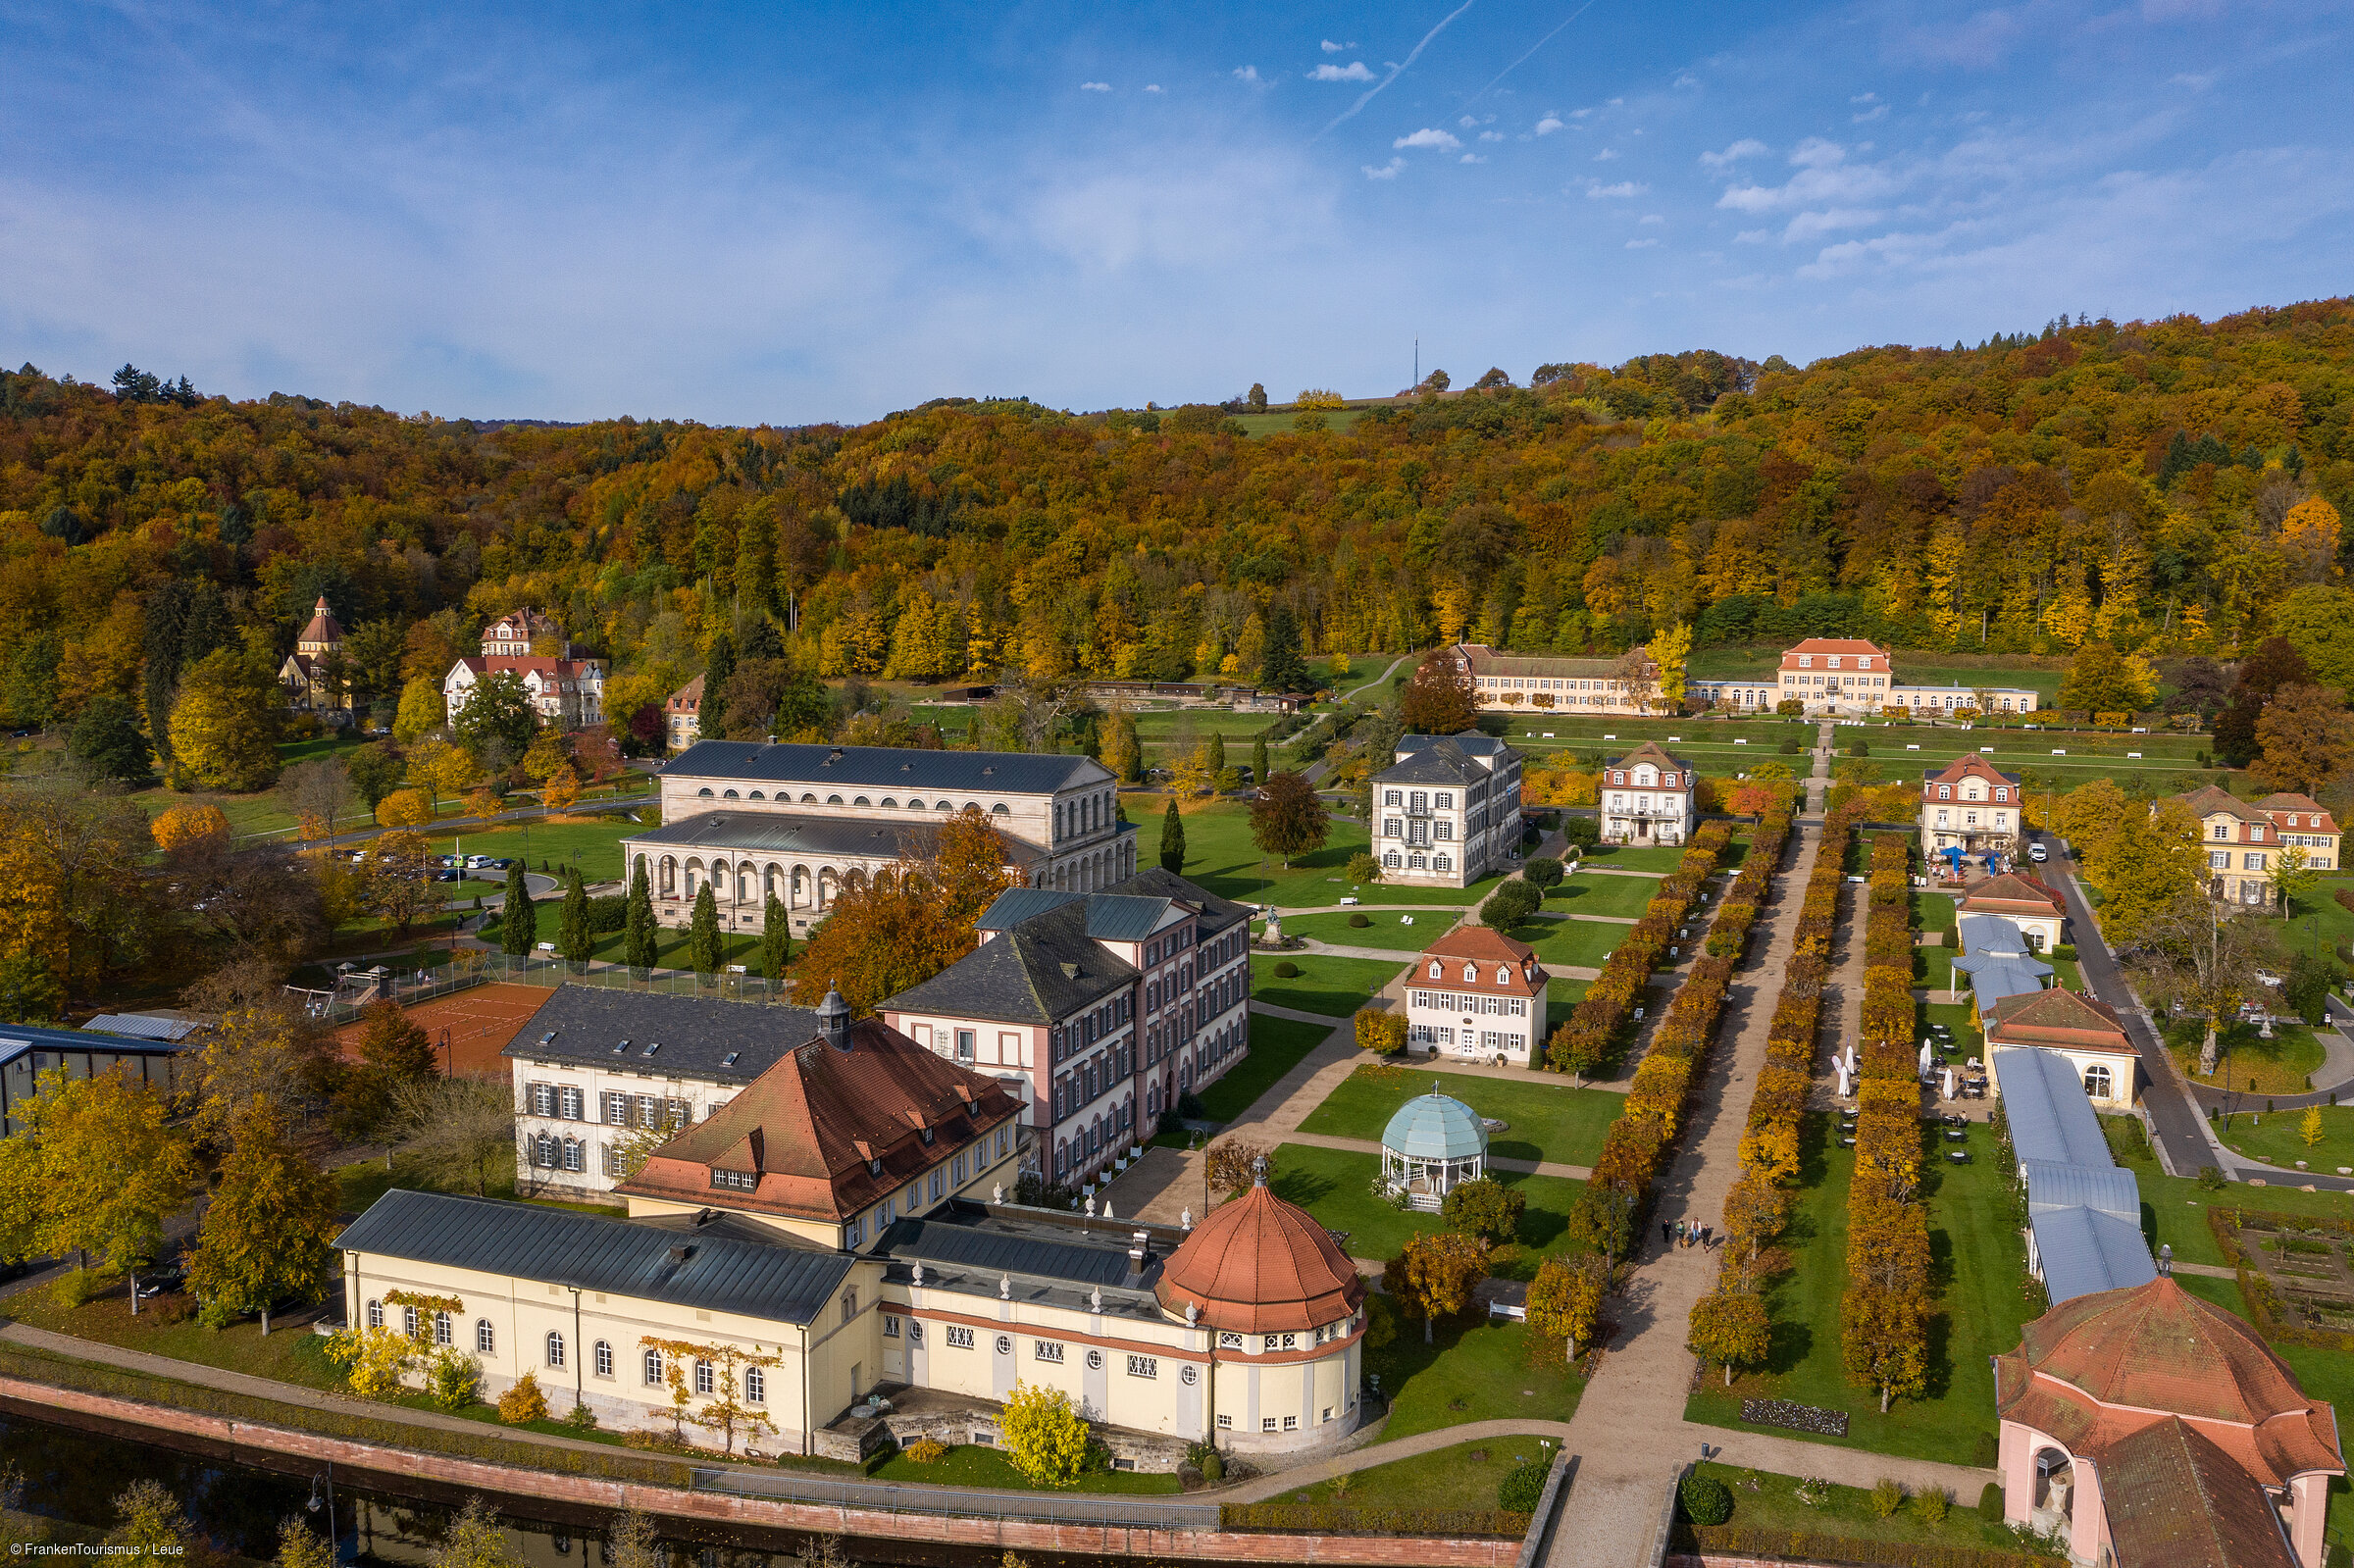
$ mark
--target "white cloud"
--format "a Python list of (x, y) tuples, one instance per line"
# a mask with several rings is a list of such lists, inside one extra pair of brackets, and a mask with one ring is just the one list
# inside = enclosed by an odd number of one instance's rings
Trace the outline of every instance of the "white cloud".
[(2169, 77), (2170, 84), (2185, 86), (2194, 91), (2203, 91), (2212, 85), (2216, 78), (2216, 75), (2212, 73), (2201, 74), (2181, 73)]
[(1473, 128), (1480, 123), (1476, 117), (1466, 114), (1458, 118), (1458, 126), (1465, 128)]
[(1663, 225), (1666, 221), (1662, 214), (1646, 214), (1638, 221), (1644, 225)]
[(1508, 139), (1504, 133), (1493, 130), (1482, 130), (1478, 139), (1483, 142), (1500, 142)]
[(1788, 162), (1794, 166), (1805, 168), (1820, 168), (1838, 164), (1844, 160), (1847, 151), (1841, 145), (1818, 137), (1811, 137), (1801, 141), (1789, 156)]
[(1608, 185), (1589, 182), (1584, 193), (1590, 198), (1625, 198), (1644, 193), (1649, 189), (1648, 185), (1629, 180)]
[(1791, 220), (1781, 237), (1787, 242), (1809, 239), (1837, 230), (1869, 226), (1878, 222), (1883, 215), (1876, 210), (1863, 209), (1832, 208), (1819, 211), (1802, 212)]
[(1624, 248), (1630, 250), (1657, 247), (1661, 242), (1656, 236), (1626, 240)]
[(1259, 84), (1261, 78), (1254, 66), (1246, 66), (1234, 70), (1232, 74), (1235, 78), (1253, 84)]
[(1613, 161), (1621, 155), (1615, 148), (1606, 148), (1594, 155), (1593, 161)]
[(1458, 160), (1458, 164), (1485, 164), (1488, 160), (1484, 157), (1467, 151)]
[(1576, 110), (1571, 112), (1570, 118), (1574, 120), (1581, 120), (1589, 117), (1596, 113), (1595, 109), (1590, 107)]
[(1743, 243), (1763, 243), (1771, 237), (1771, 230), (1765, 228), (1740, 230), (1735, 236), (1736, 242)]
[(1321, 44), (1322, 51), (1328, 53), (1337, 53), (1357, 48), (1356, 42), (1340, 43), (1325, 39)]
[(1159, 94), (1163, 93), (1165, 89), (1160, 85), (1156, 84), (1148, 84), (1143, 90), (1150, 94)]
[(1108, 93), (1112, 90), (1109, 84), (1101, 81), (1088, 81), (1081, 84), (1080, 90), (1084, 91)]
[(1374, 79), (1372, 72), (1360, 61), (1356, 61), (1344, 68), (1328, 63), (1317, 66), (1309, 75), (1309, 79), (1321, 81), (1352, 81), (1360, 82)]
[(1853, 105), (1862, 106), (1879, 102), (1877, 93), (1868, 91), (1862, 94), (1852, 96), (1849, 101)]
[(1671, 84), (1675, 88), (1693, 88), (1701, 85), (1700, 79), (1688, 73), (1678, 76)]
[(1866, 111), (1857, 114), (1851, 117), (1852, 123), (1863, 124), (1873, 122), (1886, 117), (1890, 112), (1890, 106), (1884, 103), (1880, 103)]
[(1765, 154), (1768, 149), (1765, 143), (1754, 138), (1744, 138), (1734, 142), (1722, 152), (1703, 152), (1698, 160), (1705, 166), (1711, 168), (1722, 168), (1743, 158)]
[(1536, 124), (1534, 130), (1536, 135), (1543, 136), (1564, 128), (1564, 122), (1554, 116), (1548, 115)]
[(1363, 175), (1370, 179), (1395, 179), (1404, 166), (1404, 158), (1394, 157), (1386, 166), (1363, 166)]
[(1419, 148), (1423, 147), (1447, 150), (1454, 150), (1460, 147), (1461, 141), (1451, 133), (1439, 128), (1425, 127), (1394, 140), (1393, 149)]

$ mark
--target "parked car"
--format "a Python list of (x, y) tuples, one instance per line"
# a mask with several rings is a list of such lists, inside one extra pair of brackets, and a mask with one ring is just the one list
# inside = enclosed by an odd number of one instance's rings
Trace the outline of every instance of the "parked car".
[(513, 857), (500, 857), (489, 861), (488, 865), (490, 869), (505, 871), (514, 867), (517, 863)]
[(2030, 861), (2039, 864), (2046, 862), (2048, 858), (2048, 852), (2044, 843), (2040, 839), (2029, 844), (2027, 853)]

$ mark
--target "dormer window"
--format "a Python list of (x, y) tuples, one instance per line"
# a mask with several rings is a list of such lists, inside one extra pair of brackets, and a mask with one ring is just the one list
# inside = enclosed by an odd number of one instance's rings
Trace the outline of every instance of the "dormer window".
[(1803, 654), (1799, 656), (1799, 664), (1802, 669), (1808, 669), (1812, 668), (1812, 655), (1807, 655)]
[(1827, 667), (1831, 669), (1838, 669), (1840, 666), (1840, 656), (1829, 656), (1827, 663)]
[(751, 1192), (757, 1189), (757, 1173), (733, 1171), (714, 1167), (711, 1171), (711, 1184), (712, 1189)]
[(1475, 963), (1467, 961), (1463, 966), (1462, 979), (1465, 983), (1476, 983), (1477, 977), (1477, 969)]
[(1952, 798), (1951, 786), (1940, 784), (1938, 788), (1937, 799), (1944, 800)]
[(1511, 978), (1511, 972), (1509, 966), (1499, 966), (1496, 979), (1499, 985), (1508, 985)]
[(929, 1146), (934, 1142), (934, 1131), (929, 1127), (919, 1128), (919, 1139), (923, 1144)]
[(1439, 960), (1433, 959), (1429, 967), (1429, 978), (1433, 980), (1439, 980), (1443, 978), (1443, 966)]

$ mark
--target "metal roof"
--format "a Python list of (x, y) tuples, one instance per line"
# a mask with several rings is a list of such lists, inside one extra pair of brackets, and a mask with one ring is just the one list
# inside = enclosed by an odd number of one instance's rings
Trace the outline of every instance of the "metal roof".
[(1017, 887), (1001, 892), (976, 923), (976, 930), (1002, 932), (1019, 926), (1024, 922), (1084, 899), (1086, 933), (1091, 938), (1107, 941), (1142, 941), (1169, 921), (1173, 913), (1171, 898), (1110, 892), (1083, 893), (1037, 887)]
[(2076, 1296), (2147, 1284), (2157, 1276), (2140, 1225), (2093, 1208), (2074, 1206), (2032, 1212), (2029, 1221), (2050, 1304), (2055, 1307)]
[(1380, 1138), (1384, 1150), (1397, 1152), (1412, 1160), (1471, 1159), (1487, 1152), (1488, 1138), (1483, 1120), (1466, 1105), (1434, 1089), (1410, 1099), (1392, 1116)]
[[(821, 816), (788, 812), (708, 809), (626, 837), (634, 844), (754, 854), (898, 859), (928, 855), (938, 832), (937, 824), (920, 815), (901, 821), (864, 817)], [(1016, 851), (1028, 847), (1008, 839)]]
[(978, 752), (793, 743), (774, 744), (701, 739), (662, 769), (664, 776), (794, 783), (821, 788), (831, 785), (1005, 794), (1047, 794), (1073, 787), (1112, 782), (1114, 776), (1099, 762), (1081, 755)]
[(2095, 1112), (2074, 1067), (2065, 1056), (2035, 1048), (1997, 1049), (1992, 1055), (1992, 1067), (2015, 1153), (2022, 1166), (2033, 1161), (2105, 1168), (2115, 1165)]
[(2140, 1203), (2136, 1179), (2131, 1171), (2116, 1166), (2105, 1168), (2088, 1165), (2032, 1160), (2023, 1163), (2030, 1213), (2051, 1209), (2083, 1207), (2111, 1214), (2138, 1228), (2140, 1223)]
[(1054, 1280), (1082, 1286), (1142, 1289), (1155, 1263), (1149, 1257), (1146, 1275), (1132, 1276), (1128, 1251), (1130, 1227), (1107, 1221), (1100, 1241), (1049, 1234), (1044, 1227), (1001, 1226), (987, 1220), (958, 1219), (951, 1213), (948, 1217), (903, 1218), (886, 1231), (875, 1246), (875, 1253), (905, 1262), (920, 1261), (986, 1273)]
[(2009, 918), (1988, 914), (1962, 915), (1957, 924), (1963, 951), (1973, 956), (2025, 956), (2033, 951), (2020, 927)]
[(826, 1308), (853, 1264), (849, 1254), (778, 1240), (767, 1244), (705, 1233), (691, 1234), (531, 1204), (400, 1189), (387, 1191), (339, 1236), (336, 1245), (343, 1252), (380, 1255), (794, 1324), (807, 1324)]
[(558, 986), (515, 1034), (501, 1052), (506, 1057), (650, 1072), (656, 1076), (727, 1084), (748, 1084), (790, 1051), (815, 1037), (820, 1029), (814, 1011), (796, 1006), (761, 1005), (681, 994), (641, 993), (568, 984)]
[(109, 1054), (126, 1054), (152, 1057), (169, 1056), (190, 1047), (187, 1041), (151, 1040), (74, 1029), (0, 1024), (0, 1066), (31, 1050), (92, 1051)]
[(1998, 1003), (2007, 997), (2043, 989), (2043, 979), (2054, 973), (2052, 966), (2028, 958), (1995, 954), (1958, 956), (1951, 961), (1954, 971), (1971, 976), (1971, 986), (1981, 1018), (1991, 1018)]
[(946, 970), (884, 1001), (885, 1010), (1042, 1025), (1054, 1025), (1134, 985), (1140, 971), (1088, 936), (1084, 902), (1073, 899), (1047, 908), (986, 941)]
[(197, 1021), (183, 1018), (168, 1018), (134, 1014), (109, 1014), (96, 1015), (85, 1021), (82, 1028), (88, 1031), (135, 1038), (171, 1042), (182, 1040), (205, 1027)]

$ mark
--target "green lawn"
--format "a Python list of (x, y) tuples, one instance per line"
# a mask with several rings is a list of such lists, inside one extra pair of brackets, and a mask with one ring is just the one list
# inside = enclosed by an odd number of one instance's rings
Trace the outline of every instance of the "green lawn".
[[(1550, 1465), (1559, 1441), (1528, 1434), (1477, 1440), (1351, 1473), (1344, 1489), (1327, 1482), (1313, 1488), (1313, 1499), (1359, 1507), (1388, 1507), (1456, 1510), (1490, 1509), (1500, 1506), (1497, 1491), (1507, 1476), (1523, 1460)], [(1298, 1500), (1292, 1492), (1280, 1500)]]
[(1548, 894), (1543, 908), (1548, 912), (1569, 914), (1639, 918), (1659, 889), (1659, 884), (1649, 879), (1617, 876), (1569, 875)]
[[(1256, 413), (1227, 416), (1242, 426), (1247, 435), (1255, 438), (1294, 432), (1297, 411), (1288, 410), (1281, 412)], [(1315, 410), (1325, 421), (1325, 430), (1331, 433), (1343, 433), (1366, 412), (1362, 407)]]
[(1921, 1028), (1920, 1037), (1927, 1037), (1925, 1026), (1933, 1022), (1947, 1025), (1959, 1049), (1949, 1061), (1951, 1065), (1960, 1066), (1970, 1056), (1983, 1057), (1983, 1032), (1970, 1022), (1969, 992), (1965, 987), (1963, 1001), (1957, 1005), (1934, 1001), (1919, 1008)]
[(217, 1332), (195, 1322), (193, 1298), (173, 1293), (144, 1301), (136, 1317), (129, 1312), (128, 1283), (117, 1283), (105, 1293), (77, 1308), (65, 1308), (44, 1289), (23, 1291), (0, 1301), (0, 1314), (32, 1327), (131, 1349), (316, 1389), (342, 1389), (342, 1372), (324, 1356), (325, 1340), (306, 1326), (290, 1329), (281, 1320), (271, 1335), (263, 1337), (257, 1320), (243, 1320)]
[[(1306, 909), (1334, 904), (1343, 896), (1394, 896), (1397, 900), (1440, 905), (1479, 903), (1501, 879), (1491, 878), (1469, 888), (1386, 888), (1350, 884), (1343, 875), (1349, 858), (1368, 846), (1363, 823), (1335, 815), (1331, 820), (1328, 843), (1323, 849), (1296, 858), (1288, 871), (1278, 857), (1263, 855), (1252, 841), (1245, 803), (1220, 799), (1182, 813), (1187, 852), (1182, 875), (1212, 893), (1242, 901)], [(1139, 864), (1157, 864), (1166, 796), (1133, 795), (1122, 798), (1129, 820), (1137, 824)]]
[(2300, 1024), (2275, 1022), (2272, 1040), (2260, 1038), (2257, 1025), (2239, 1022), (2224, 1031), (2217, 1074), (2210, 1078), (2196, 1074), (2203, 1038), (2203, 1023), (2195, 1019), (2176, 1019), (2163, 1031), (2169, 1049), (2192, 1081), (2261, 1095), (2304, 1093), (2310, 1088), (2309, 1077), (2323, 1065), (2325, 1051), (2310, 1028)]
[(2227, 1147), (2250, 1158), (2288, 1168), (2303, 1159), (2316, 1171), (2329, 1172), (2341, 1165), (2354, 1166), (2354, 1107), (2316, 1106), (2321, 1122), (2321, 1141), (2308, 1147), (2301, 1133), (2305, 1112), (2285, 1110), (2266, 1116), (2259, 1104), (2254, 1111), (2233, 1115), (2223, 1138)]
[(1249, 1050), (1245, 1057), (1200, 1093), (1205, 1119), (1221, 1123), (1232, 1122), (1330, 1035), (1329, 1029), (1298, 1021), (1252, 1015), (1249, 1020)]
[(1285, 936), (1310, 938), (1330, 944), (1396, 949), (1405, 953), (1417, 952), (1451, 929), (1460, 916), (1453, 910), (1405, 913), (1375, 910), (1363, 913), (1364, 927), (1351, 926), (1352, 914), (1326, 913), (1284, 917), (1281, 923)]
[[(2209, 1206), (2262, 1210), (2340, 1218), (2354, 1217), (2354, 1196), (2334, 1191), (2303, 1192), (2290, 1184), (2258, 1188), (2233, 1182), (2213, 1192), (2201, 1189), (2194, 1178), (2165, 1176), (2152, 1154), (2129, 1154), (2121, 1160), (2135, 1176), (2142, 1203), (2144, 1232), (2153, 1248), (2170, 1244), (2178, 1260), (2220, 1266), (2226, 1263), (2206, 1219)], [(2234, 1130), (2245, 1123), (2245, 1116), (2234, 1119)]]
[(1532, 1337), (1526, 1325), (1507, 1320), (1467, 1319), (1434, 1325), (1434, 1343), (1424, 1344), (1419, 1324), (1404, 1322), (1394, 1341), (1364, 1354), (1363, 1366), (1393, 1402), (1383, 1438), (1390, 1441), (1472, 1422), (1523, 1418), (1566, 1422), (1573, 1416), (1584, 1381), (1568, 1369), (1561, 1342)]
[(1509, 935), (1534, 948), (1541, 962), (1550, 967), (1565, 965), (1599, 968), (1632, 928), (1612, 923), (1532, 919), (1513, 929)]
[[(1278, 1006), (1345, 1018), (1362, 1008), (1372, 996), (1399, 975), (1403, 964), (1376, 960), (1305, 954), (1282, 956), (1252, 954), (1253, 1000)], [(1289, 963), (1301, 971), (1296, 978), (1278, 978), (1273, 971), (1278, 963)]]
[(1509, 1131), (1492, 1136), (1490, 1153), (1507, 1158), (1589, 1166), (1599, 1152), (1609, 1126), (1624, 1106), (1624, 1095), (1570, 1087), (1566, 1079), (1550, 1074), (1524, 1082), (1412, 1070), (1410, 1063), (1360, 1066), (1302, 1122), (1302, 1132), (1378, 1141), (1391, 1117), (1410, 1096), (1429, 1092), (1432, 1083), (1484, 1117), (1508, 1122)]
[[(1398, 1255), (1411, 1235), (1434, 1233), (1446, 1229), (1440, 1215), (1402, 1210), (1369, 1190), (1382, 1166), (1379, 1156), (1286, 1142), (1276, 1149), (1273, 1188), (1276, 1194), (1308, 1210), (1325, 1228), (1346, 1234), (1345, 1249), (1352, 1257), (1385, 1259)], [(1490, 1271), (1503, 1278), (1532, 1278), (1539, 1258), (1549, 1255), (1568, 1255), (1580, 1249), (1566, 1236), (1566, 1218), (1585, 1184), (1575, 1180), (1497, 1171), (1496, 1180), (1522, 1192), (1527, 1201), (1517, 1242), (1494, 1261)]]
[[(689, 929), (684, 927), (657, 927), (655, 968), (691, 968), (688, 950)], [(728, 932), (722, 927), (722, 965), (742, 964), (758, 974), (761, 961), (759, 935)], [(593, 960), (619, 964), (626, 958), (626, 933), (615, 932), (596, 936), (590, 953)], [(538, 940), (554, 940), (561, 916), (560, 900), (539, 900), (537, 907)], [(795, 937), (793, 950), (796, 958), (807, 944)]]
[[(1967, 1144), (1973, 1162), (1958, 1167), (1945, 1163), (1943, 1139), (1934, 1139), (1922, 1179), (1933, 1263), (1932, 1291), (1937, 1303), (1927, 1330), (1928, 1391), (1921, 1400), (1900, 1400), (1883, 1416), (1873, 1391), (1849, 1385), (1842, 1370), (1840, 1339), (1852, 1152), (1837, 1147), (1828, 1118), (1816, 1115), (1804, 1127), (1807, 1185), (1800, 1190), (1794, 1222), (1783, 1242), (1795, 1264), (1768, 1291), (1774, 1334), (1767, 1367), (1738, 1376), (1728, 1391), (1717, 1374), (1705, 1379), (1688, 1401), (1687, 1419), (1742, 1430), (1775, 1430), (1778, 1435), (1922, 1459), (1991, 1465), (1996, 1428), (1989, 1355), (2016, 1348), (2029, 1305), (2023, 1290), (2023, 1242), (2010, 1219), (2003, 1163), (1988, 1124), (1972, 1123)], [(1744, 1397), (1777, 1397), (1850, 1412), (1850, 1436), (1842, 1442), (1776, 1429), (1750, 1428), (1738, 1415)]]
[(1958, 927), (1958, 903), (1951, 895), (1932, 890), (1917, 890), (1912, 893), (1913, 921), (1914, 929), (1920, 932), (1953, 933)]
[(1885, 1520), (1874, 1514), (1868, 1490), (1831, 1485), (1819, 1505), (1803, 1501), (1796, 1495), (1799, 1478), (1704, 1461), (1695, 1472), (1715, 1479), (1728, 1487), (1735, 1501), (1728, 1525), (1810, 1534), (1862, 1542), (1917, 1543), (1964, 1550), (2017, 1548), (2017, 1542), (2006, 1525), (1981, 1521), (1974, 1512), (1977, 1496), (1949, 1498), (1951, 1505), (1943, 1521), (1932, 1525), (1913, 1499)]
[[(1603, 844), (1586, 851), (1580, 864), (1615, 871), (1632, 871), (1663, 875), (1673, 872), (1679, 867), (1686, 852), (1683, 848), (1653, 845), (1614, 845)], [(1738, 866), (1746, 847), (1745, 843), (1729, 844), (1717, 863), (1720, 869)]]
[(539, 871), (544, 860), (552, 873), (563, 866), (578, 865), (588, 884), (620, 881), (624, 872), (619, 840), (632, 834), (648, 831), (618, 812), (579, 821), (537, 822), (460, 835), (435, 833), (428, 838), (435, 852), (523, 858), (531, 871)]
[[(1039, 1490), (996, 1448), (973, 1444), (956, 1444), (934, 1464), (918, 1464), (901, 1448), (872, 1470), (873, 1480), (903, 1485), (949, 1485), (1018, 1491)], [(1070, 1491), (1085, 1492), (1131, 1494), (1172, 1494), (1183, 1490), (1176, 1474), (1110, 1470), (1083, 1474)]]

